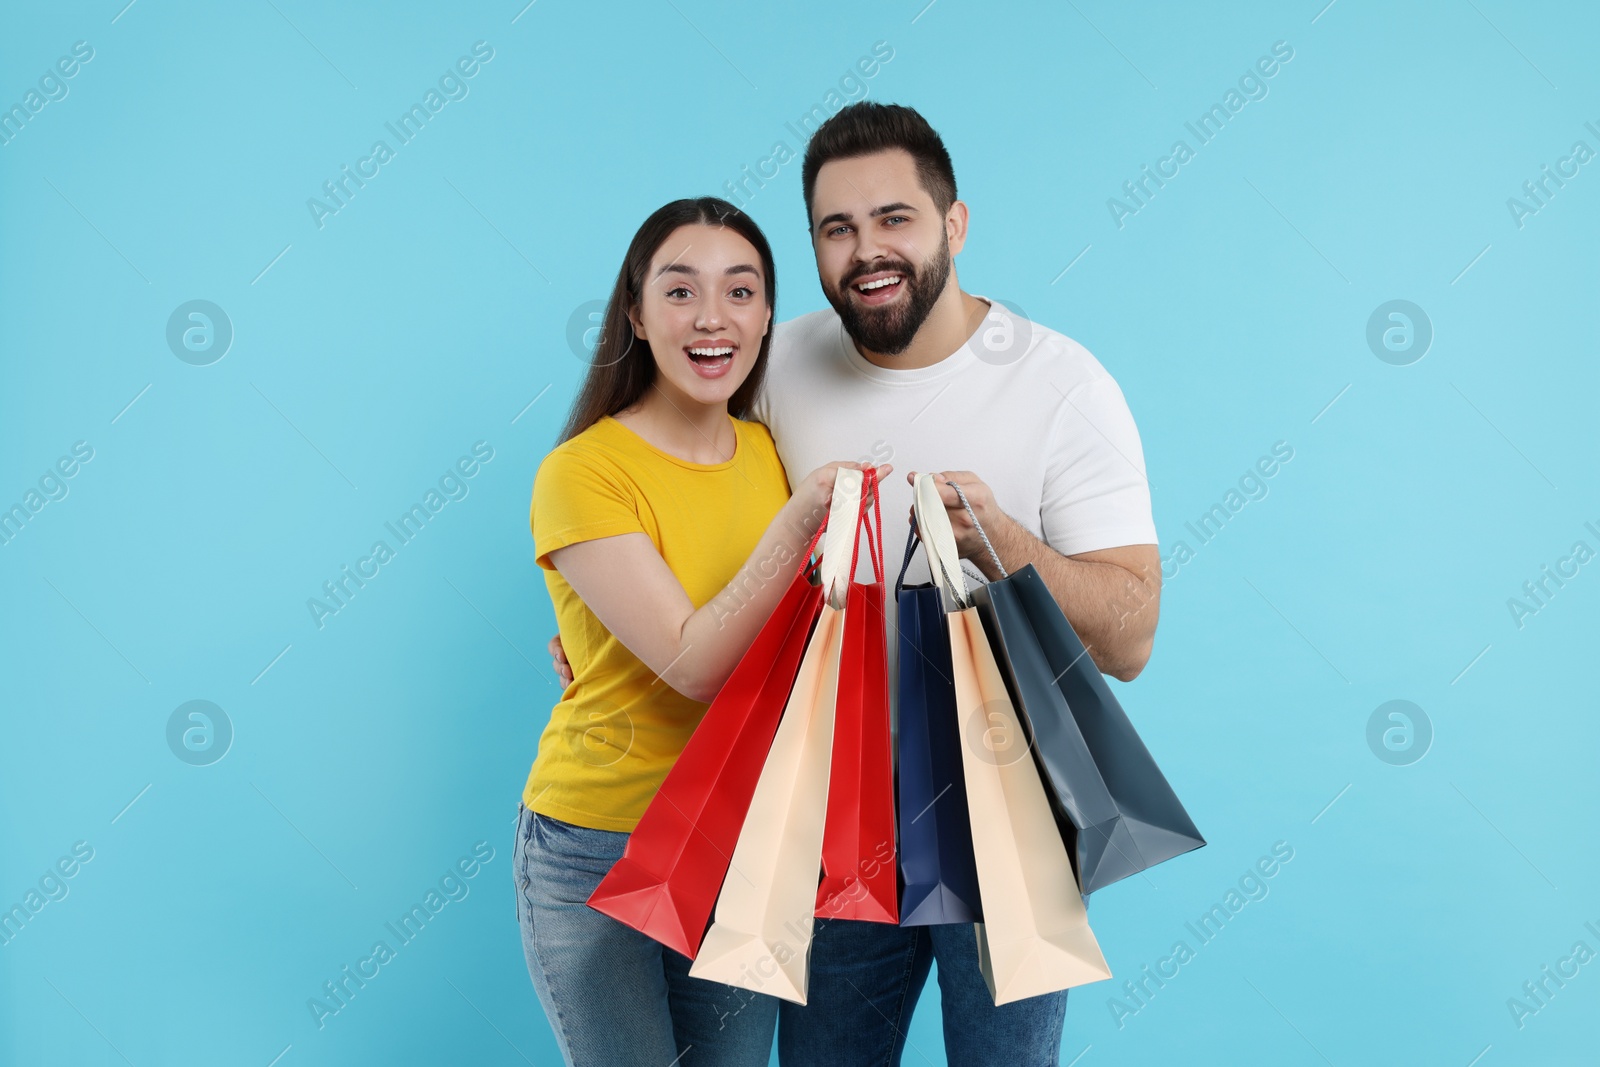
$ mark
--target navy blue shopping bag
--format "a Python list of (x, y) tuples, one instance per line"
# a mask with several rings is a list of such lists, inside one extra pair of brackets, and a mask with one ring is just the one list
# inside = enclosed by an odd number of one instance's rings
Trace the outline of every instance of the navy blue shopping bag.
[(1080, 881), (1083, 896), (1206, 843), (1034, 566), (1030, 564), (1000, 579), (974, 589), (972, 594), (1002, 672), (1013, 695)]
[(897, 819), (902, 890), (899, 922), (903, 926), (982, 922), (982, 917), (961, 755), (948, 626), (937, 585), (904, 586), (905, 573), (919, 540), (913, 525), (896, 588), (898, 612), (898, 702)]

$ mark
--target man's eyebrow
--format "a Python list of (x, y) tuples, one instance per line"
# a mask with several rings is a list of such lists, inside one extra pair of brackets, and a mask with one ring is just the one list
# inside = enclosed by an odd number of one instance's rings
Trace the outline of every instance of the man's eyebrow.
[[(869, 212), (869, 217), (880, 217), (891, 213), (904, 212), (910, 212), (914, 213), (918, 210), (912, 205), (902, 202), (896, 202), (875, 208)], [(825, 217), (818, 221), (816, 229), (821, 230), (831, 223), (838, 222), (848, 223), (853, 221), (854, 216), (847, 212), (836, 212)]]

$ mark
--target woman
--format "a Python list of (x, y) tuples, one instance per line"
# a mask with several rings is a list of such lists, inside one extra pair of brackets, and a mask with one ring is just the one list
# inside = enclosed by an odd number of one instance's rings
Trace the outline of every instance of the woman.
[(770, 343), (775, 283), (770, 246), (752, 220), (725, 200), (704, 198), (674, 201), (652, 214), (635, 234), (611, 295), (594, 358), (557, 447), (541, 464), (534, 486), (530, 523), (573, 676), (543, 733), (519, 811), (514, 868), (524, 949), (533, 982), (569, 1066), (767, 1064), (777, 1009), (773, 998), (688, 976), (688, 959), (585, 905), (609, 868), (711, 701), (778, 602), (790, 577), (762, 578), (761, 564), (799, 559), (827, 510), (836, 470), (850, 462), (825, 466), (795, 481), (793, 494), (766, 428), (741, 420), (761, 386)]

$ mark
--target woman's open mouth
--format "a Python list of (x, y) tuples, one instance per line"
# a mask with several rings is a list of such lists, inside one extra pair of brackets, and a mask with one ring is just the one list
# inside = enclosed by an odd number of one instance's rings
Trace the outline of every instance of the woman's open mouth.
[(731, 367), (738, 346), (730, 341), (718, 340), (697, 343), (683, 348), (697, 374), (704, 378), (711, 379), (719, 378), (725, 375)]

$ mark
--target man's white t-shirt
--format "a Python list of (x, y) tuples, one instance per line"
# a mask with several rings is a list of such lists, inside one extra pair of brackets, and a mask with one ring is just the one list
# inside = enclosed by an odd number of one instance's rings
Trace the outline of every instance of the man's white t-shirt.
[[(882, 492), (890, 655), (894, 657), (895, 597), (892, 589), (906, 549), (913, 492), (906, 478), (908, 472), (971, 471), (991, 488), (1000, 509), (1062, 555), (1136, 544), (1157, 544), (1140, 438), (1119, 385), (1082, 345), (1058, 332), (1018, 316), (995, 300), (981, 326), (961, 348), (932, 367), (904, 370), (880, 368), (860, 356), (831, 307), (776, 326), (765, 384), (750, 417), (768, 425), (791, 482), (832, 461), (895, 464)], [(906, 576), (907, 585), (930, 581), (925, 553), (919, 549)], [(872, 581), (864, 543), (857, 569), (858, 580)], [(983, 578), (967, 561), (968, 587)]]

